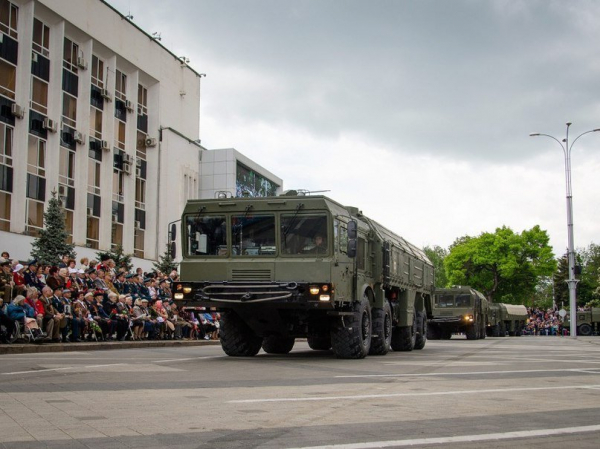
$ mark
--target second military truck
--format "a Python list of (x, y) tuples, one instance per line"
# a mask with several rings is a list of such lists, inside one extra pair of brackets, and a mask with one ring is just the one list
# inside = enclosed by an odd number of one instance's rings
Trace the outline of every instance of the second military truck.
[(428, 321), (428, 339), (450, 339), (453, 333), (464, 333), (468, 339), (473, 340), (486, 337), (486, 329), (488, 321), (488, 302), (484, 295), (468, 286), (457, 286), (455, 287), (435, 290), (434, 300), (431, 306), (431, 315)]
[(181, 220), (182, 261), (180, 267), (181, 281), (174, 284), (173, 297), (180, 305), (211, 308), (221, 313), (220, 339), (224, 352), (231, 356), (255, 356), (261, 348), (267, 353), (282, 354), (290, 352), (297, 338), (306, 338), (310, 347), (316, 350), (332, 350), (338, 358), (363, 358), (369, 354), (384, 355), (390, 350), (408, 351), (425, 347), (427, 328), (425, 304), (433, 295), (434, 269), (423, 251), (364, 215), (357, 208), (344, 206), (325, 196), (303, 196), (293, 191), (278, 197), (254, 198), (229, 198), (188, 201)]

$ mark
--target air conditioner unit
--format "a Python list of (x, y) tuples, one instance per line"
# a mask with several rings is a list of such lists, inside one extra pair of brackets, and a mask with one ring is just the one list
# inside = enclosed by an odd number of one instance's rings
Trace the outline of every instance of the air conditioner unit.
[(136, 177), (141, 177), (141, 169), (140, 167), (136, 167)]
[(58, 188), (58, 195), (61, 196), (66, 196), (67, 194), (67, 187), (64, 185), (59, 185)]
[(110, 151), (110, 149), (111, 149), (108, 141), (104, 140), (103, 139), (100, 143), (100, 146), (102, 150), (106, 151)]
[(59, 195), (59, 200), (61, 203), (62, 207), (66, 207), (67, 203), (67, 196), (65, 196)]
[(108, 90), (104, 88), (102, 88), (101, 91), (101, 96), (108, 101), (111, 101), (112, 99), (112, 98)]
[(130, 112), (133, 112), (133, 105), (131, 101), (129, 100), (125, 100), (125, 105), (126, 109)]
[(93, 209), (91, 208), (87, 208), (87, 215), (89, 216), (93, 216)]
[(129, 154), (125, 153), (124, 152), (122, 156), (123, 162), (124, 164), (131, 165), (132, 163), (132, 158)]
[(75, 141), (76, 142), (80, 144), (84, 144), (85, 140), (85, 135), (82, 133), (78, 131), (75, 131), (73, 137)]
[(19, 105), (15, 103), (14, 102), (11, 106), (11, 113), (14, 117), (22, 119), (24, 116), (24, 109)]
[(113, 223), (117, 223), (118, 221), (118, 216), (117, 214), (113, 214), (112, 217), (112, 221)]
[(130, 165), (126, 164), (124, 165), (123, 166), (123, 172), (128, 175), (132, 174), (131, 173), (131, 170)]
[(84, 58), (82, 57), (78, 57), (77, 60), (77, 65), (80, 69), (85, 70), (87, 69), (87, 64)]
[(155, 147), (157, 144), (157, 139), (155, 138), (150, 137), (146, 137), (145, 142), (145, 146), (148, 147)]
[(141, 229), (141, 225), (140, 221), (136, 220), (134, 223), (134, 228), (137, 230)]
[(57, 124), (54, 120), (47, 118), (45, 118), (43, 122), (43, 128), (53, 133), (55, 133), (57, 130)]
[(136, 165), (137, 167), (141, 167), (142, 165), (142, 160), (141, 158), (137, 158), (136, 161)]

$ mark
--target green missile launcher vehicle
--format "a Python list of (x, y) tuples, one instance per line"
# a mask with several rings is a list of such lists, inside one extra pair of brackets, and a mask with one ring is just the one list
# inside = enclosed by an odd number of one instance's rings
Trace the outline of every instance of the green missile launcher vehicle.
[(490, 303), (489, 308), (489, 318), (487, 330), (487, 335), (495, 337), (504, 337), (508, 333), (509, 336), (521, 336), (529, 318), (527, 308), (523, 305), (517, 305), (498, 303)]
[[(181, 281), (173, 285), (173, 298), (180, 306), (213, 308), (221, 313), (220, 339), (224, 352), (231, 356), (255, 356), (261, 348), (268, 353), (282, 354), (290, 352), (297, 338), (306, 338), (310, 347), (316, 350), (331, 350), (339, 358), (362, 358), (368, 355), (384, 355), (391, 349), (405, 351), (424, 348), (427, 336), (427, 317), (425, 303), (432, 300), (434, 280), (433, 266), (423, 251), (364, 215), (357, 208), (344, 206), (325, 196), (303, 196), (293, 191), (283, 196), (260, 198), (228, 198), (188, 201), (181, 219), (182, 260), (180, 266)], [(171, 228), (172, 240), (176, 230)]]
[[(577, 312), (576, 322), (577, 328), (577, 335), (582, 336), (600, 335), (600, 308), (592, 308), (589, 310)], [(568, 312), (563, 323), (563, 328), (570, 329), (570, 323), (569, 314)]]
[(450, 339), (453, 333), (465, 333), (468, 340), (474, 340), (486, 337), (486, 328), (488, 320), (488, 302), (484, 295), (468, 286), (457, 286), (455, 287), (435, 290), (434, 299), (431, 309), (431, 315), (428, 321), (428, 339)]

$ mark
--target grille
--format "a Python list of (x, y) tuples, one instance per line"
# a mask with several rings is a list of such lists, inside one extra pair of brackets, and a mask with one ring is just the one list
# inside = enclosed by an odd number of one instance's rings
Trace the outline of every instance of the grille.
[(272, 275), (271, 270), (267, 269), (243, 269), (245, 270), (237, 269), (233, 269), (231, 273), (232, 277), (232, 281), (268, 281), (272, 280)]

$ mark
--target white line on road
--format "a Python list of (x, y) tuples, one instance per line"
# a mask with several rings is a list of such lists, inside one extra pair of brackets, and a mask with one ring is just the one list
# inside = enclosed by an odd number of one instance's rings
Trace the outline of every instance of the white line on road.
[(381, 377), (385, 378), (394, 377), (422, 377), (441, 376), (454, 375), (459, 376), (489, 374), (509, 374), (532, 373), (564, 372), (584, 372), (594, 374), (600, 374), (600, 372), (596, 373), (592, 370), (600, 370), (600, 368), (591, 368), (585, 369), (557, 369), (523, 370), (501, 371), (479, 371), (454, 373), (450, 372), (428, 373), (419, 373), (411, 374), (407, 373), (399, 374), (376, 374), (354, 375), (343, 375), (333, 376), (336, 378), (374, 378)]
[(257, 403), (280, 402), (295, 402), (347, 400), (368, 399), (382, 398), (405, 397), (428, 396), (459, 395), (471, 394), (492, 393), (520, 392), (527, 391), (561, 390), (578, 389), (595, 389), (600, 387), (600, 385), (573, 385), (571, 386), (541, 387), (507, 388), (505, 389), (488, 389), (474, 390), (446, 391), (419, 393), (401, 393), (379, 394), (364, 395), (342, 396), (308, 397), (286, 398), (250, 399), (244, 400), (234, 400), (228, 401), (225, 403)]
[(302, 447), (293, 449), (370, 449), (392, 447), (399, 447), (415, 445), (463, 443), (483, 441), (513, 439), (514, 438), (529, 438), (592, 432), (600, 431), (600, 425), (591, 425), (587, 426), (572, 427), (553, 429), (544, 429), (484, 434), (455, 436), (449, 437), (427, 438), (388, 441), (381, 441), (357, 443)]

